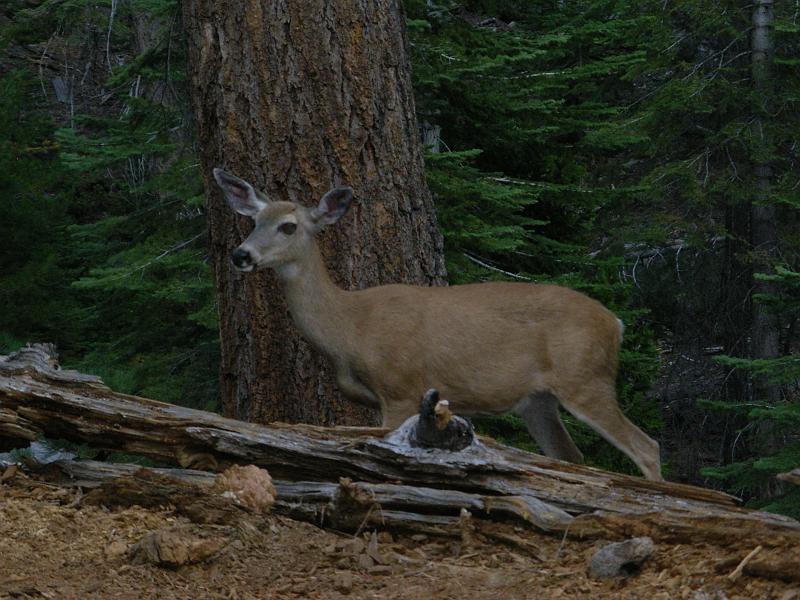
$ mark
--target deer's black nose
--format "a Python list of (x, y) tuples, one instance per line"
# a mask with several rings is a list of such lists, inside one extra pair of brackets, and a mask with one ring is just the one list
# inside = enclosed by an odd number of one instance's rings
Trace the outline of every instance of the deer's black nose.
[(233, 251), (231, 258), (233, 263), (236, 267), (241, 269), (246, 267), (251, 266), (252, 262), (251, 256), (249, 252), (241, 248), (237, 248), (237, 249)]

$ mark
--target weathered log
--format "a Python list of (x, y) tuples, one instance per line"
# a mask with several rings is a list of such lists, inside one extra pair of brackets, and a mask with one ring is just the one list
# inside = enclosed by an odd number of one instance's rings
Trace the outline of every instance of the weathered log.
[[(96, 378), (58, 369), (40, 348), (34, 347), (0, 361), (0, 439), (17, 440), (20, 445), (39, 435), (88, 443), (97, 447), (143, 455), (168, 464), (225, 466), (232, 463), (253, 464), (264, 468), (281, 481), (277, 494), (308, 518), (317, 518), (317, 507), (329, 504), (341, 478), (349, 478), (362, 507), (381, 506), (369, 517), (399, 523), (424, 514), (434, 527), (454, 524), (462, 508), (483, 516), (514, 519), (533, 528), (578, 536), (602, 534), (612, 538), (646, 534), (655, 540), (688, 541), (739, 544), (750, 540), (769, 548), (800, 543), (800, 524), (790, 518), (738, 508), (735, 499), (719, 492), (668, 482), (655, 482), (559, 461), (506, 447), (484, 438), (460, 452), (413, 448), (407, 443), (408, 431), (402, 428), (391, 433), (375, 428), (325, 428), (297, 425), (259, 426), (227, 419), (218, 415), (113, 392)], [(320, 497), (320, 502), (308, 502), (309, 495)]]
[(800, 468), (796, 468), (791, 471), (779, 474), (777, 476), (778, 479), (796, 485), (800, 485)]
[[(374, 484), (343, 479), (340, 483), (273, 481), (279, 495), (273, 508), (276, 513), (351, 532), (364, 525), (385, 525), (387, 513), (390, 520), (398, 514), (404, 515), (399, 525), (417, 529), (415, 524), (432, 525), (456, 525), (459, 512), (468, 508), (475, 517), (508, 519), (531, 524), (542, 530), (564, 529), (573, 519), (569, 514), (530, 497), (484, 496), (459, 491), (391, 484)], [(86, 496), (88, 502), (111, 507), (137, 505), (151, 507), (171, 504), (181, 513), (195, 512), (196, 494), (187, 488), (208, 488), (215, 482), (215, 475), (204, 471), (185, 469), (142, 467), (131, 464), (107, 463), (91, 460), (60, 460), (44, 465), (29, 461), (28, 468), (53, 483), (93, 490)], [(216, 515), (224, 510), (213, 503), (205, 503), (208, 512)], [(213, 522), (225, 522), (221, 515)]]
[[(234, 525), (240, 521), (244, 513), (249, 511), (222, 495), (209, 493), (199, 494), (198, 490), (211, 487), (207, 485), (203, 487), (196, 484), (147, 469), (139, 468), (132, 473), (110, 479), (98, 485), (81, 499), (80, 504), (100, 505), (112, 508), (126, 508), (136, 505), (146, 508), (173, 507), (176, 513), (185, 516), (195, 523), (207, 523), (223, 525)], [(212, 476), (210, 483), (214, 481)]]

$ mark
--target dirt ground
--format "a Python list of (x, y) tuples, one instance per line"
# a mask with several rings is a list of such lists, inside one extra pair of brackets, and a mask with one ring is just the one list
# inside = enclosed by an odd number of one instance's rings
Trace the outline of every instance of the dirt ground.
[[(78, 491), (53, 487), (20, 476), (0, 484), (0, 598), (115, 599), (195, 599), (370, 598), (393, 599), (514, 599), (587, 598), (598, 599), (697, 600), (748, 599), (800, 600), (800, 588), (791, 584), (744, 575), (733, 583), (727, 576), (751, 548), (728, 554), (709, 546), (659, 545), (637, 575), (595, 582), (585, 574), (588, 560), (604, 541), (581, 542), (523, 532), (508, 525), (509, 534), (526, 537), (536, 550), (524, 550), (481, 540), (445, 540), (395, 534), (364, 532), (358, 537), (321, 530), (311, 525), (272, 515), (226, 527), (194, 524), (168, 510), (146, 510), (136, 506), (113, 512), (101, 506), (83, 506)], [(174, 567), (157, 566), (137, 558), (136, 544), (154, 530), (189, 537), (206, 560)]]

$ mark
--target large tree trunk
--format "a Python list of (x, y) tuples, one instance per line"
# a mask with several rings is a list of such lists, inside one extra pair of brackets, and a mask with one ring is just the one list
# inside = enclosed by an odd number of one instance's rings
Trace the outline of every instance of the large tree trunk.
[(207, 0), (185, 0), (183, 11), (188, 43), (190, 85), (196, 114), (201, 161), (209, 192), (207, 209), (211, 240), (211, 256), (219, 303), (221, 342), (221, 399), (226, 415), (258, 422), (280, 421), (331, 424), (377, 422), (377, 414), (339, 398), (327, 362), (314, 354), (292, 325), (280, 288), (271, 272), (240, 276), (230, 268), (229, 253), (249, 233), (250, 221), (231, 212), (210, 177), (213, 166), (222, 166), (257, 185), (272, 199), (312, 204), (335, 183), (353, 186), (358, 203), (344, 221), (321, 237), (321, 247), (337, 283), (351, 289), (393, 282), (433, 285), (444, 283), (442, 241), (437, 229), (431, 194), (426, 186), (407, 60), (403, 15), (397, 0), (310, 0), (306, 2)]
[[(754, 134), (761, 142), (761, 148), (766, 151), (771, 150), (769, 129), (763, 121), (770, 113), (770, 101), (771, 92), (770, 69), (773, 51), (772, 24), (774, 19), (773, 0), (758, 0), (753, 7), (751, 42), (752, 57), (751, 61), (753, 83), (762, 101), (754, 120)], [(776, 208), (770, 197), (772, 169), (768, 162), (762, 161), (754, 163), (755, 194), (751, 209), (751, 239), (753, 250), (753, 273), (770, 273), (777, 258), (777, 244), (778, 232)], [(753, 305), (751, 355), (753, 359), (773, 359), (779, 355), (779, 325), (775, 316), (768, 311), (764, 304), (756, 301)], [(780, 388), (762, 376), (755, 379), (753, 389), (755, 402), (773, 405), (780, 399)], [(760, 425), (759, 435), (761, 451), (768, 454), (776, 451), (779, 444), (773, 423), (765, 422)], [(754, 295), (771, 295), (775, 291), (773, 282), (754, 279), (752, 287)]]

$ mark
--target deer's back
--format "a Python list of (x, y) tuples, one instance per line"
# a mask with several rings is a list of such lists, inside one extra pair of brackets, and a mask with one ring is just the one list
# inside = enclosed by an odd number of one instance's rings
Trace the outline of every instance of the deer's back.
[(621, 326), (615, 316), (598, 302), (576, 291), (557, 286), (499, 282), (434, 288), (395, 285), (378, 287), (356, 292), (354, 320), (363, 363), (360, 367), (370, 384), (381, 388), (380, 392), (391, 396), (420, 394), (432, 386), (460, 402), (460, 410), (467, 413), (500, 412), (511, 407), (497, 408), (497, 396), (507, 397), (506, 404), (515, 402), (534, 389), (552, 389), (554, 381), (564, 385), (577, 385), (580, 380), (602, 376), (615, 378)]

